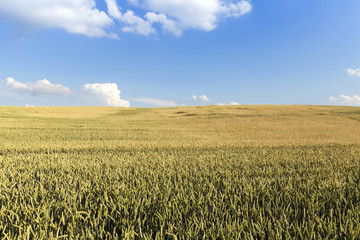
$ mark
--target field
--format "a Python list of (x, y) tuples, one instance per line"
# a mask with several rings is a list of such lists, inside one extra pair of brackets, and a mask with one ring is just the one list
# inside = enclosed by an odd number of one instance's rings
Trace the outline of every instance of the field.
[(241, 105), (144, 109), (99, 107), (67, 107), (41, 108), (0, 107), (0, 239), (360, 239), (360, 108), (352, 107), (318, 106), (247, 106)]

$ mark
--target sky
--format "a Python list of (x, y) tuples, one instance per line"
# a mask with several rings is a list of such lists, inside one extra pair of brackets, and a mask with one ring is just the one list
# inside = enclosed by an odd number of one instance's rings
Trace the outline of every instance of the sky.
[(266, 0), (51, 0), (0, 0), (0, 106), (103, 106), (126, 107), (169, 107), (182, 106), (255, 104), (360, 105), (360, 0)]

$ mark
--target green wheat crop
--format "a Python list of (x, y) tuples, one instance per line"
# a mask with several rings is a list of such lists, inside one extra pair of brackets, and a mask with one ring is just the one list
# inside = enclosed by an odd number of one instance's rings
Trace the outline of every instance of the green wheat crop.
[(208, 106), (152, 109), (131, 109), (96, 107), (32, 108), (0, 107), (0, 239), (360, 239), (360, 109), (353, 107), (307, 106)]

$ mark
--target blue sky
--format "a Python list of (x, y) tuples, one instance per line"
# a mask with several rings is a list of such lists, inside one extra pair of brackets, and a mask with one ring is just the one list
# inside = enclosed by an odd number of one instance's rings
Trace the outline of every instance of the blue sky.
[(337, 1), (333, 0), (270, 0), (266, 1), (224, 0), (95, 0), (50, 0), (46, 2), (38, 0), (3, 0), (0, 4), (0, 105), (17, 106), (33, 105), (38, 106), (81, 106), (92, 105), (134, 107), (154, 107), (192, 105), (233, 104), (283, 104), (360, 105), (360, 0)]

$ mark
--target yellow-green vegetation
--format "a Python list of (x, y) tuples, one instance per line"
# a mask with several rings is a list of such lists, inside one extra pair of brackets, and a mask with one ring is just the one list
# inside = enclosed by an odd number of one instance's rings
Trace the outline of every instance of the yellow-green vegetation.
[(349, 239), (360, 239), (360, 109), (355, 107), (313, 106), (207, 106), (152, 109), (131, 109), (96, 107), (74, 107), (34, 108), (0, 107), (0, 239), (6, 239)]

